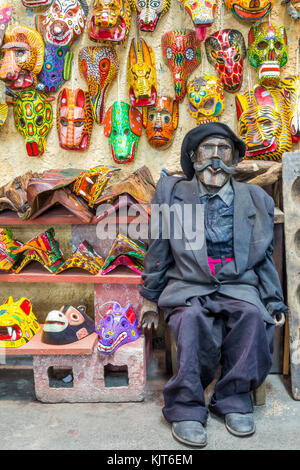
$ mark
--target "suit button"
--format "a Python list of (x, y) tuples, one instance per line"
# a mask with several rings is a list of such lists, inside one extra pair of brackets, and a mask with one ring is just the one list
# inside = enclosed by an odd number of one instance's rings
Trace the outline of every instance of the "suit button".
[(215, 283), (217, 284), (214, 284), (214, 287), (217, 288), (219, 287), (219, 284)]

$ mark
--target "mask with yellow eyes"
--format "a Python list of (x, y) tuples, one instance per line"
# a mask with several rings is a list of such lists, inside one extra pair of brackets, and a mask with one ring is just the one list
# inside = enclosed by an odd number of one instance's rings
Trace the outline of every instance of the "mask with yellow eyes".
[(0, 348), (16, 348), (24, 345), (30, 341), (34, 335), (40, 331), (40, 327), (32, 310), (31, 302), (25, 297), (21, 298), (18, 302), (14, 302), (12, 297), (9, 297), (7, 301), (2, 305), (0, 307)]
[(270, 87), (274, 87), (278, 86), (280, 79), (280, 70), (288, 62), (288, 50), (286, 30), (285, 30), (284, 26), (278, 27), (269, 22), (265, 22), (256, 26), (252, 26), (249, 32), (248, 39), (248, 57), (250, 65), (257, 70), (258, 78), (258, 83), (264, 86)]
[(155, 106), (143, 108), (143, 125), (146, 130), (147, 139), (150, 145), (155, 148), (164, 149), (168, 148), (172, 143), (175, 131), (178, 127), (179, 109), (179, 105), (177, 101), (165, 96), (157, 98)]
[(243, 63), (246, 56), (246, 47), (244, 39), (242, 35), (238, 30), (232, 29), (223, 29), (209, 36), (205, 41), (205, 46), (208, 62), (214, 66), (224, 86), (225, 91), (234, 93), (240, 89), (242, 85), (243, 75)]
[(195, 118), (198, 125), (211, 122), (216, 122), (219, 120), (218, 116), (223, 113), (225, 106), (224, 90), (221, 80), (214, 76), (203, 76), (190, 82), (187, 87), (189, 104), (189, 111), (192, 117)]
[(247, 146), (245, 159), (267, 160), (274, 161), (282, 159), (282, 153), (291, 151), (292, 143), (292, 138), (289, 123), (289, 116), (287, 107), (279, 89), (268, 89), (260, 85), (256, 85), (253, 90), (242, 95), (236, 95), (236, 104), (238, 124), (238, 133)]

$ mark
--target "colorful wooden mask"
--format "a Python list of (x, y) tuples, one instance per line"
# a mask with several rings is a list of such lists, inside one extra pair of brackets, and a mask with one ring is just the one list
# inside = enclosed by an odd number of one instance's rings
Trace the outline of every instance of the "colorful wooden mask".
[(58, 310), (49, 311), (43, 328), (42, 339), (43, 343), (54, 345), (61, 345), (68, 344), (79, 341), (94, 332), (94, 322), (86, 313), (86, 305), (80, 305), (76, 307), (71, 305), (64, 305)]
[(8, 27), (5, 34), (3, 44), (0, 51), (0, 79), (4, 81), (9, 88), (14, 89), (21, 89), (30, 87), (34, 87), (37, 83), (37, 77), (42, 68), (44, 59), (44, 44), (42, 38), (38, 32), (33, 29), (19, 25)]
[(0, 228), (0, 271), (9, 271), (19, 258), (21, 256), (18, 254), (14, 254), (13, 251), (23, 245), (22, 243), (13, 239), (12, 232), (8, 229)]
[(238, 19), (248, 21), (256, 21), (260, 20), (270, 13), (271, 9), (273, 8), (274, 0), (225, 0), (225, 4), (229, 11)]
[(0, 11), (0, 46), (2, 45), (5, 33), (12, 16), (13, 7), (12, 2), (11, 0), (7, 1), (1, 2)]
[(291, 151), (292, 141), (289, 125), (289, 118), (287, 109), (279, 89), (270, 89), (257, 85), (251, 92), (251, 96), (248, 92), (241, 95), (236, 95), (236, 104), (238, 123), (238, 131), (240, 136), (247, 146), (246, 159), (269, 160), (280, 160), (283, 153)]
[(40, 90), (46, 92), (57, 92), (63, 83), (70, 78), (71, 74), (73, 55), (74, 55), (69, 46), (65, 46), (61, 47), (50, 44), (45, 44), (45, 48), (44, 63), (42, 70), (38, 77), (39, 83), (37, 87)]
[(300, 75), (296, 76), (290, 76), (285, 78), (280, 81), (280, 87), (282, 95), (286, 103), (289, 115), (290, 130), (292, 135), (292, 139), (295, 143), (300, 141)]
[(242, 86), (244, 61), (246, 54), (246, 47), (244, 39), (242, 35), (238, 30), (232, 29), (223, 29), (209, 36), (205, 41), (205, 46), (208, 62), (214, 66), (224, 86), (225, 91), (233, 93), (239, 90)]
[(137, 12), (138, 18), (139, 27), (141, 31), (153, 32), (155, 29), (160, 18), (166, 14), (170, 8), (171, 0), (135, 0), (135, 8)]
[(138, 318), (131, 304), (127, 304), (124, 308), (116, 302), (113, 303), (97, 326), (95, 330), (99, 337), (97, 349), (99, 353), (106, 355), (110, 355), (114, 354), (116, 350), (125, 344), (137, 340), (142, 333), (142, 330), (138, 328)]
[(136, 41), (134, 38), (132, 41), (128, 58), (128, 71), (127, 76), (130, 101), (132, 106), (149, 106), (155, 104), (157, 95), (157, 81), (155, 63), (155, 58), (153, 50), (143, 39)]
[(189, 112), (192, 117), (196, 119), (197, 125), (213, 122), (219, 122), (219, 115), (223, 113), (225, 106), (224, 88), (221, 80), (214, 76), (204, 76), (189, 82), (188, 87)]
[(175, 99), (180, 102), (184, 99), (186, 92), (186, 86), (188, 78), (192, 73), (201, 63), (201, 43), (197, 38), (195, 32), (190, 30), (176, 30), (174, 31), (170, 31), (164, 34), (162, 38), (162, 52), (164, 61), (171, 71), (173, 75), (173, 79), (175, 91)]
[(90, 207), (94, 207), (96, 200), (101, 196), (102, 192), (112, 176), (115, 171), (119, 171), (117, 169), (108, 167), (105, 165), (100, 165), (85, 171), (83, 171), (79, 174), (74, 183), (72, 190), (76, 195), (80, 196), (87, 201)]
[(147, 138), (150, 145), (155, 148), (165, 149), (169, 147), (172, 143), (175, 131), (178, 127), (179, 111), (179, 105), (177, 101), (165, 96), (157, 98), (155, 106), (147, 107), (143, 108), (143, 125), (146, 130)]
[(140, 137), (142, 133), (142, 116), (139, 110), (122, 101), (116, 101), (109, 109), (106, 114), (104, 120), (104, 135), (109, 138), (109, 142), (111, 149), (114, 161), (118, 163), (124, 163), (132, 161), (135, 157)]
[(250, 65), (257, 70), (258, 82), (260, 84), (269, 87), (275, 87), (279, 84), (280, 78), (280, 69), (288, 62), (288, 50), (286, 30), (284, 26), (278, 27), (268, 22), (264, 22), (256, 26), (252, 26), (249, 32), (248, 39), (248, 58)]
[(122, 44), (128, 36), (131, 24), (131, 6), (129, 0), (94, 0), (93, 11), (93, 15), (89, 26), (88, 33), (91, 40), (116, 44)]
[(29, 342), (35, 334), (36, 335), (40, 330), (40, 326), (37, 321), (37, 319), (33, 312), (31, 302), (27, 298), (23, 297), (17, 302), (14, 302), (13, 298), (10, 296), (5, 303), (0, 306), (0, 348), (17, 348)]
[(207, 27), (209, 27), (213, 24), (215, 11), (217, 4), (217, 0), (180, 0), (189, 14), (193, 21), (195, 26), (196, 33), (198, 40), (202, 41), (205, 39)]
[(68, 269), (76, 268), (85, 270), (86, 271), (93, 275), (98, 274), (101, 269), (104, 262), (103, 258), (97, 253), (89, 243), (85, 239), (73, 253), (56, 272), (56, 275)]
[(76, 90), (65, 88), (59, 93), (57, 108), (57, 118), (56, 122), (60, 145), (63, 149), (70, 150), (76, 150), (83, 151), (88, 149), (91, 137), (93, 125), (93, 116), (90, 102), (89, 93), (78, 88)]
[(52, 0), (22, 0), (22, 2), (25, 7), (32, 8), (49, 6), (52, 2)]
[(79, 68), (88, 85), (93, 113), (94, 119), (98, 124), (102, 124), (103, 120), (105, 98), (108, 90), (118, 73), (119, 67), (119, 60), (117, 54), (113, 48), (107, 47), (88, 46), (80, 50), (79, 57)]
[(63, 46), (71, 46), (77, 37), (83, 32), (88, 14), (88, 6), (86, 0), (53, 0), (53, 2), (46, 12), (36, 17), (36, 27), (42, 36), (45, 43), (51, 44), (62, 47)]
[(300, 19), (300, 1), (298, 0), (284, 0), (280, 3), (282, 4), (286, 4), (287, 8), (287, 13), (295, 20)]
[(46, 138), (53, 124), (53, 111), (51, 101), (53, 99), (35, 90), (16, 92), (17, 99), (14, 103), (13, 107), (15, 124), (17, 129), (24, 137), (28, 156), (33, 157), (39, 157), (44, 153), (46, 146)]
[(144, 259), (146, 252), (146, 245), (142, 241), (132, 240), (131, 238), (119, 233), (113, 244), (103, 265), (101, 274), (105, 275), (119, 266), (125, 266), (129, 268), (135, 272), (141, 274), (143, 270)]

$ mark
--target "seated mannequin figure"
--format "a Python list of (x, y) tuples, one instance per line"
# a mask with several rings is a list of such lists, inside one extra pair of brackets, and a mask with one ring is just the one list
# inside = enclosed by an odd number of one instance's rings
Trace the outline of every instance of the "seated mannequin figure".
[[(255, 432), (251, 392), (262, 384), (270, 370), (272, 362), (274, 326), (284, 324), (287, 308), (284, 303), (279, 277), (272, 259), (274, 203), (272, 198), (261, 188), (256, 185), (236, 182), (232, 177), (235, 167), (244, 157), (245, 145), (231, 130), (227, 125), (220, 123), (208, 123), (193, 129), (184, 137), (180, 161), (185, 177), (165, 176), (159, 180), (152, 203), (150, 244), (146, 255), (143, 275), (144, 283), (140, 292), (144, 299), (140, 324), (144, 328), (158, 327), (158, 306), (163, 310), (165, 320), (171, 329), (177, 345), (177, 361), (178, 371), (165, 386), (163, 415), (172, 426), (172, 437), (187, 445), (201, 447), (207, 444), (206, 424), (208, 412), (204, 397), (204, 390), (215, 378), (219, 365), (221, 365), (221, 375), (217, 382), (208, 408), (212, 412), (223, 417), (227, 430), (237, 436), (249, 436)], [(182, 237), (174, 236), (174, 228), (170, 223), (169, 232), (164, 229), (163, 224), (167, 219), (161, 211), (160, 217), (155, 219), (156, 208), (175, 208), (177, 213), (186, 215), (181, 219)]]

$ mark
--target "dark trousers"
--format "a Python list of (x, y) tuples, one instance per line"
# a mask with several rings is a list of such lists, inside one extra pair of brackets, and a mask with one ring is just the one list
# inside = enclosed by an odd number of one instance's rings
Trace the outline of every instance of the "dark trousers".
[(169, 380), (164, 390), (165, 406), (162, 411), (168, 422), (191, 420), (198, 421), (205, 425), (208, 413), (204, 398), (204, 390), (216, 376), (219, 364), (222, 366), (221, 376), (216, 384), (210, 407), (215, 412), (222, 415), (233, 412), (248, 413), (253, 411), (253, 407), (250, 392), (262, 384), (270, 370), (272, 363), (274, 325), (265, 323), (258, 308), (250, 303), (233, 299), (219, 294), (212, 295), (191, 299), (191, 306), (182, 306), (174, 308), (168, 315), (168, 323), (174, 335), (177, 346), (177, 357), (178, 373)]

